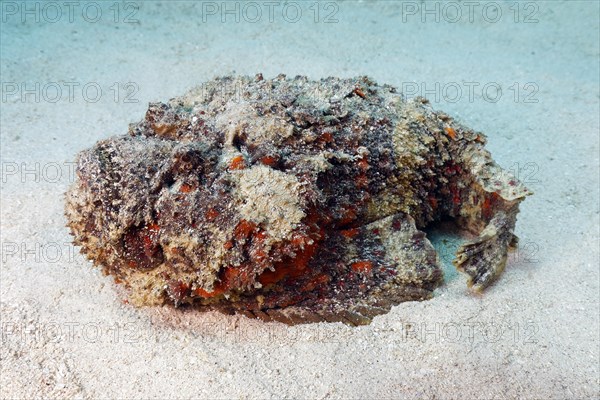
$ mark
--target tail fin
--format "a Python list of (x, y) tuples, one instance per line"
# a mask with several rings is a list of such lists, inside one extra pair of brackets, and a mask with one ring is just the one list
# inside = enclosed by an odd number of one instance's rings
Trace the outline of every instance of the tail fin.
[(477, 291), (481, 291), (491, 284), (502, 272), (506, 266), (508, 248), (516, 246), (517, 238), (513, 232), (519, 210), (518, 206), (521, 201), (532, 192), (528, 189), (511, 174), (499, 167), (492, 159), (489, 153), (478, 142), (470, 142), (462, 154), (463, 161), (467, 173), (471, 175), (471, 186), (465, 200), (461, 206), (458, 221), (462, 227), (478, 235), (476, 238), (462, 245), (457, 251), (456, 258), (453, 262), (459, 271), (466, 273), (469, 277), (468, 285)]

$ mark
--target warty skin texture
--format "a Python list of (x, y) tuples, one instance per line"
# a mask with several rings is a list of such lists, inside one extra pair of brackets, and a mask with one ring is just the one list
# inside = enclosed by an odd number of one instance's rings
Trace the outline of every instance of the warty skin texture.
[(368, 78), (310, 80), (305, 77), (265, 79), (259, 74), (255, 77), (222, 77), (209, 82), (165, 103), (151, 103), (144, 119), (130, 126), (129, 134), (106, 139), (78, 155), (77, 180), (66, 194), (66, 217), (75, 242), (87, 257), (129, 288), (131, 303), (142, 305), (169, 303), (183, 304), (289, 323), (328, 321), (363, 324), (402, 301), (428, 299), (443, 278), (436, 252), (420, 229), (448, 217), (476, 237), (459, 248), (454, 264), (468, 276), (468, 285), (480, 292), (498, 277), (506, 264), (508, 248), (517, 243), (513, 231), (520, 201), (530, 193), (519, 181), (496, 165), (484, 147), (485, 136), (462, 125), (444, 113), (434, 111), (425, 99), (406, 101), (392, 86), (376, 84)]

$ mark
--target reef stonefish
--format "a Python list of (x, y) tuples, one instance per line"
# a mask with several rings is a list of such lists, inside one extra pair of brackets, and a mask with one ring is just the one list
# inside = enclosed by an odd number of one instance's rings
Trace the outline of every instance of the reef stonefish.
[(468, 286), (481, 291), (497, 278), (506, 265), (508, 248), (517, 242), (513, 233), (519, 204), (529, 192), (521, 183), (498, 166), (484, 148), (485, 136), (454, 121), (450, 116), (433, 110), (423, 98), (407, 100), (390, 85), (379, 85), (368, 78), (310, 80), (300, 75), (292, 79), (282, 75), (268, 81), (260, 74), (255, 77), (223, 77), (211, 81), (167, 103), (151, 103), (143, 121), (130, 125), (129, 134), (103, 140), (78, 155), (77, 179), (66, 195), (66, 216), (75, 242), (88, 257), (128, 288), (131, 302), (138, 305), (183, 304), (289, 323), (339, 321), (354, 325), (366, 323), (402, 301), (428, 299), (444, 278), (436, 252), (421, 229), (447, 217), (477, 237), (460, 246), (454, 265), (468, 276)]

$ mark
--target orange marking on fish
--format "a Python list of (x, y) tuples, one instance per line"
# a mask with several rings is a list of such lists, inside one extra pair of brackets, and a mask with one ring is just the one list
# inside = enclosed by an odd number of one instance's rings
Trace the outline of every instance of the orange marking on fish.
[(192, 191), (193, 189), (191, 185), (186, 184), (182, 184), (180, 188), (180, 192), (184, 193), (188, 193)]
[(244, 219), (241, 219), (236, 227), (234, 231), (234, 235), (236, 239), (244, 239), (248, 237), (252, 231), (256, 228), (256, 224), (253, 223)]
[(342, 236), (346, 237), (347, 238), (353, 238), (359, 233), (359, 229), (357, 228), (350, 228), (352, 229), (342, 230), (341, 232)]
[(371, 261), (359, 261), (352, 264), (351, 265), (352, 270), (356, 272), (364, 273), (368, 273), (372, 270), (373, 264)]
[(246, 166), (245, 161), (243, 156), (239, 155), (238, 155), (231, 160), (229, 167), (230, 170), (240, 170), (245, 168)]
[(218, 211), (213, 208), (211, 208), (206, 212), (205, 217), (208, 221), (211, 221), (218, 217), (220, 215)]
[(277, 158), (273, 156), (265, 156), (260, 159), (260, 161), (261, 163), (268, 166), (273, 166), (277, 164)]
[(445, 130), (449, 137), (454, 140), (456, 139), (456, 134), (455, 130), (451, 127), (446, 127)]
[(357, 87), (357, 88), (354, 89), (354, 93), (358, 95), (360, 97), (364, 99), (366, 98), (366, 96), (362, 89)]

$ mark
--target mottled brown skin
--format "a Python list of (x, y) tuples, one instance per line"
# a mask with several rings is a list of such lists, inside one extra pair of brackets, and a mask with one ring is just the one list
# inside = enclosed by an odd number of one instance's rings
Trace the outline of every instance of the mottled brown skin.
[(66, 195), (66, 215), (75, 242), (91, 260), (128, 287), (134, 304), (192, 303), (199, 307), (289, 323), (327, 321), (363, 324), (402, 301), (428, 299), (443, 279), (437, 256), (421, 229), (440, 219), (453, 218), (460, 227), (478, 236), (460, 248), (454, 264), (469, 276), (469, 285), (479, 291), (491, 284), (503, 270), (509, 245), (516, 243), (513, 233), (519, 202), (529, 193), (523, 185), (498, 167), (484, 148), (485, 136), (462, 126), (443, 113), (433, 111), (424, 99), (405, 101), (392, 86), (379, 86), (367, 78), (309, 80), (305, 77), (265, 79), (258, 77), (223, 77), (210, 82), (166, 103), (151, 103), (143, 121), (130, 126), (129, 134), (101, 141), (78, 156), (78, 179)]

